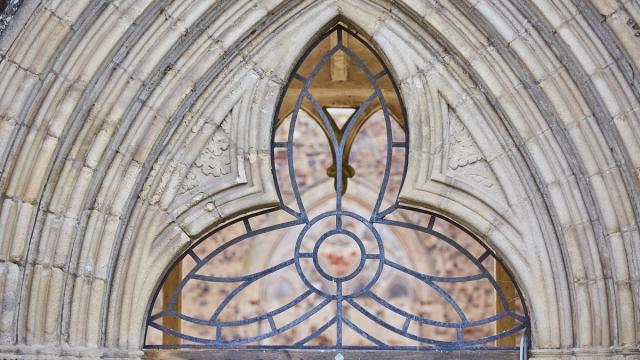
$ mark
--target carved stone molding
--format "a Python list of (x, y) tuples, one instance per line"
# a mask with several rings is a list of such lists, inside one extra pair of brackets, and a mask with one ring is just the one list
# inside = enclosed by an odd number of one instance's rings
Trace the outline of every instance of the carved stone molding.
[(141, 357), (144, 317), (154, 289), (171, 261), (208, 231), (239, 214), (275, 205), (269, 144), (276, 101), (289, 71), (312, 37), (337, 18), (349, 21), (377, 45), (400, 84), (410, 130), (409, 166), (401, 200), (439, 211), (477, 233), (503, 258), (525, 293), (532, 319), (533, 356), (543, 358), (637, 358), (640, 335), (640, 123), (639, 42), (627, 19), (640, 19), (640, 9), (631, 1), (482, 1), (344, 0), (300, 1), (191, 1), (151, 0), (101, 2), (64, 0), (24, 3), (0, 38), (0, 270), (0, 357)]

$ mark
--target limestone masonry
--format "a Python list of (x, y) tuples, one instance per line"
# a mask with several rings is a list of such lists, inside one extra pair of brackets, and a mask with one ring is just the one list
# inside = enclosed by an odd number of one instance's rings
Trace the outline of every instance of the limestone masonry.
[(524, 292), (532, 322), (532, 359), (640, 359), (640, 48), (640, 3), (636, 0), (47, 0), (24, 0), (0, 36), (0, 358), (141, 358), (145, 322), (154, 291), (167, 267), (206, 232), (236, 215), (277, 204), (271, 169), (271, 132), (276, 104), (289, 73), (313, 37), (338, 20), (350, 23), (378, 45), (399, 84), (410, 130), (408, 173), (400, 194), (401, 200), (441, 212), (476, 233), (500, 255)]

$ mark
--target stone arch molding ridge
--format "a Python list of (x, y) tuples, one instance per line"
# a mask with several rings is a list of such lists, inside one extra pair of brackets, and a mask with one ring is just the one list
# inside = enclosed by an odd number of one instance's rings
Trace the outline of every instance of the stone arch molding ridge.
[[(532, 319), (534, 358), (638, 357), (639, 292), (638, 177), (640, 146), (637, 85), (626, 76), (628, 68), (636, 71), (639, 47), (618, 18), (640, 18), (636, 7), (598, 0), (576, 8), (572, 2), (469, 1), (459, 2), (338, 0), (334, 1), (121, 1), (93, 3), (61, 0), (48, 2), (27, 1), (0, 40), (0, 88), (14, 97), (0, 100), (1, 219), (0, 266), (0, 353), (16, 355), (122, 357), (140, 355), (145, 317), (154, 288), (170, 262), (205, 232), (238, 213), (275, 204), (269, 148), (273, 110), (291, 68), (311, 37), (340, 16), (353, 23), (379, 46), (400, 85), (410, 127), (410, 161), (401, 199), (443, 212), (479, 234), (506, 261), (526, 295)], [(604, 23), (592, 21), (594, 11), (608, 14)], [(616, 53), (602, 39), (615, 39)]]
[(500, 155), (513, 146), (509, 136), (501, 132), (501, 121), (488, 101), (481, 99), (462, 84), (459, 77), (462, 73), (443, 68), (427, 75), (419, 73), (402, 83), (411, 131), (409, 169), (401, 195), (402, 200), (416, 203), (446, 214), (480, 234), (503, 258), (513, 271), (527, 298), (538, 298), (529, 302), (534, 332), (534, 341), (538, 343), (558, 343), (562, 329), (557, 320), (571, 321), (567, 314), (560, 311), (558, 292), (568, 293), (561, 280), (556, 282), (544, 281), (549, 278), (557, 279), (558, 264), (554, 264), (544, 241), (539, 240), (550, 235), (544, 233), (544, 214), (536, 214), (535, 203), (528, 197), (531, 190), (527, 180), (527, 173), (523, 171), (524, 161), (515, 154), (508, 156)]

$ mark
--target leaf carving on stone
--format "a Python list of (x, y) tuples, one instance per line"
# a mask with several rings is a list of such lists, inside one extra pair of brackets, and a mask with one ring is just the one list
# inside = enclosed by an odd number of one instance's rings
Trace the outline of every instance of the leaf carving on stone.
[(230, 173), (231, 169), (231, 161), (229, 151), (230, 144), (229, 135), (229, 122), (225, 119), (220, 126), (211, 137), (202, 152), (196, 160), (194, 164), (204, 175), (218, 177)]
[(477, 162), (483, 160), (482, 155), (475, 145), (474, 141), (468, 131), (454, 113), (450, 111), (449, 122), (450, 137), (449, 140), (449, 158), (448, 165), (450, 169), (454, 170)]
[(456, 177), (466, 180), (484, 187), (499, 198), (504, 200), (504, 195), (500, 186), (491, 168), (476, 144), (468, 130), (460, 120), (452, 109), (449, 109), (449, 127), (448, 150), (448, 173)]
[(193, 170), (192, 170), (188, 172), (181, 185), (178, 192), (179, 194), (183, 194), (190, 191), (198, 186), (198, 181), (196, 176), (193, 172)]

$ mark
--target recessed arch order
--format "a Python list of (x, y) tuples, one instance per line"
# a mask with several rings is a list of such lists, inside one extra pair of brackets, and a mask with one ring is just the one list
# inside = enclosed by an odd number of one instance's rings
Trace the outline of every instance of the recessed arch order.
[[(154, 291), (173, 262), (211, 231), (247, 213), (279, 206), (272, 170), (272, 127), (277, 105), (293, 67), (315, 37), (342, 20), (375, 45), (397, 82), (409, 131), (406, 174), (399, 197), (403, 205), (431, 211), (471, 231), (502, 259), (526, 298), (534, 357), (637, 356), (639, 307), (638, 170), (640, 166), (637, 113), (639, 88), (633, 75), (637, 62), (635, 38), (621, 16), (631, 20), (638, 9), (625, 3), (610, 9), (604, 2), (452, 1), (228, 1), (212, 2), (147, 0), (130, 3), (59, 2), (47, 4), (26, 1), (0, 38), (2, 89), (7, 96), (1, 104), (2, 207), (1, 292), (0, 353), (38, 355), (44, 343), (54, 355), (138, 356), (144, 344), (145, 325)], [(354, 178), (346, 180), (365, 195)]]
[[(372, 46), (339, 21), (312, 43), (292, 72), (279, 100), (279, 115), (275, 117), (272, 143), (273, 173), (279, 205), (275, 209), (245, 216), (207, 235), (174, 264), (156, 294), (147, 322), (146, 346), (150, 348), (217, 348), (240, 347), (257, 348), (425, 350), (502, 349), (515, 348), (516, 342), (505, 343), (504, 339), (528, 332), (529, 321), (522, 296), (492, 251), (469, 233), (435, 214), (399, 204), (398, 193), (405, 175), (408, 150), (407, 124), (404, 116), (392, 118), (389, 109), (394, 100), (384, 95), (383, 88), (387, 86), (402, 110), (402, 101), (391, 74)], [(348, 98), (358, 91), (347, 85), (360, 79), (359, 89), (370, 92), (356, 101), (352, 115), (341, 124), (325, 109), (342, 104), (326, 95), (330, 89)], [(414, 297), (384, 297), (390, 282), (409, 288)], [(416, 243), (407, 247), (392, 234), (398, 228), (414, 235)], [(426, 273), (416, 263), (430, 262), (430, 251), (446, 259), (440, 266), (432, 264)], [(313, 206), (308, 197), (328, 193), (328, 203)], [(488, 296), (492, 307), (478, 311), (483, 296)], [(378, 193), (367, 202), (363, 196), (368, 186)], [(181, 304), (198, 292), (197, 301), (185, 307)], [(294, 110), (282, 109), (292, 95)], [(304, 102), (317, 116), (311, 116), (302, 110)], [(471, 304), (460, 303), (467, 292), (473, 300)], [(378, 116), (368, 114), (370, 108), (380, 108)], [(271, 247), (283, 249), (276, 253), (264, 252)], [(274, 293), (268, 288), (288, 284)], [(333, 187), (321, 179), (333, 177)], [(446, 249), (430, 244), (440, 240)], [(403, 320), (402, 327), (393, 322), (399, 318)]]

